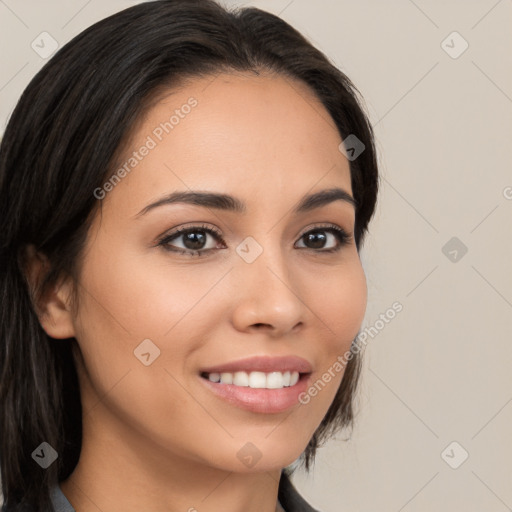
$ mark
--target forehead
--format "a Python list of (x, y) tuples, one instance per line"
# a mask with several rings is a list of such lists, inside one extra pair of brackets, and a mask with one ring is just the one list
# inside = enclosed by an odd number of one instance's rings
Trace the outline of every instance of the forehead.
[(160, 194), (187, 189), (221, 191), (236, 195), (248, 203), (255, 200), (263, 201), (271, 196), (274, 200), (292, 201), (313, 190), (339, 186), (351, 193), (349, 163), (338, 148), (341, 139), (334, 122), (323, 105), (304, 83), (276, 74), (223, 73), (218, 75), (188, 81), (178, 88), (161, 91), (151, 101), (117, 160), (113, 173), (124, 167), (123, 178), (108, 195), (105, 202), (129, 209), (139, 211), (142, 203), (153, 199)]

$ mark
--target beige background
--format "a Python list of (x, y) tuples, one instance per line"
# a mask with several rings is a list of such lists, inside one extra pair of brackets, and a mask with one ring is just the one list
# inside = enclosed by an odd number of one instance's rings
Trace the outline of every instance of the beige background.
[[(243, 2), (225, 0), (228, 5), (253, 5), (281, 15), (328, 55), (355, 82), (365, 98), (376, 133), (381, 165), (382, 187), (378, 211), (362, 255), (369, 282), (369, 304), (364, 326), (379, 331), (367, 345), (356, 427), (350, 441), (334, 440), (320, 451), (312, 475), (298, 473), (293, 480), (306, 499), (323, 512), (426, 512), (435, 511), (496, 512), (512, 510), (512, 382), (510, 369), (512, 362), (512, 136), (511, 1), (339, 0), (274, 0)], [(23, 88), (45, 61), (31, 49), (31, 42), (45, 30), (62, 45), (96, 20), (138, 2), (115, 0), (0, 0), (1, 77), (0, 82), (0, 122), (2, 129)], [(397, 300), (404, 309), (383, 327), (376, 320)], [(442, 249), (453, 236), (456, 245)], [(468, 249), (464, 256), (459, 248), (462, 242)], [(469, 457), (460, 465), (466, 451)]]

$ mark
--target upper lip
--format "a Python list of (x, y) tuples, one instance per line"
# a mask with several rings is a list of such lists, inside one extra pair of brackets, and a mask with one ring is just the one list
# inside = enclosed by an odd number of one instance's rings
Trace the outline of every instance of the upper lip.
[(282, 356), (278, 357), (264, 356), (257, 356), (229, 362), (201, 369), (201, 372), (208, 373), (221, 373), (225, 372), (230, 373), (241, 371), (249, 372), (254, 371), (266, 372), (281, 371), (296, 371), (300, 373), (308, 373), (312, 372), (312, 365), (306, 360), (297, 356)]

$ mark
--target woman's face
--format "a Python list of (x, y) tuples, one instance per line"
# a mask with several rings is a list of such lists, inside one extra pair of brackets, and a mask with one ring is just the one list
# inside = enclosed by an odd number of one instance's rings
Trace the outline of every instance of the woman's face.
[[(366, 304), (366, 281), (353, 237), (355, 209), (347, 198), (312, 202), (298, 210), (306, 196), (337, 187), (352, 196), (349, 163), (338, 147), (341, 139), (327, 111), (304, 85), (275, 75), (221, 74), (215, 78), (196, 79), (178, 90), (170, 91), (150, 107), (119, 160), (114, 181), (95, 194), (102, 199), (102, 212), (95, 217), (87, 242), (79, 285), (79, 308), (71, 323), (86, 366), (80, 374), (85, 434), (89, 420), (105, 430), (104, 437), (144, 452), (151, 448), (168, 460), (179, 459), (236, 472), (259, 471), (285, 467), (300, 455), (331, 404), (344, 372), (333, 370), (338, 357), (347, 352), (362, 322)], [(212, 200), (206, 205), (161, 200), (180, 191), (230, 195), (243, 206), (243, 211), (233, 209), (230, 201)], [(304, 405), (298, 397), (320, 378), (320, 390)], [(252, 385), (275, 387), (271, 389), (244, 387), (244, 369)], [(286, 371), (301, 373), (298, 383), (288, 382)], [(344, 241), (332, 227), (345, 231), (350, 237)], [(190, 229), (189, 233), (173, 236), (178, 227)], [(223, 372), (223, 382), (211, 382), (204, 372), (214, 380)], [(197, 251), (201, 254), (184, 254), (181, 250)], [(330, 380), (321, 376), (331, 368)], [(237, 384), (229, 384), (231, 373)]]

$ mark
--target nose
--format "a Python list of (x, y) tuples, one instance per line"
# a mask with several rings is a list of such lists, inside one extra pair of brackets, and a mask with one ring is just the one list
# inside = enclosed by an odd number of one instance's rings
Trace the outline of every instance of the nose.
[(236, 304), (233, 310), (232, 322), (236, 329), (243, 332), (247, 332), (263, 329), (268, 331), (268, 335), (275, 337), (281, 337), (304, 324), (309, 310), (301, 296), (300, 281), (297, 277), (293, 275), (291, 267), (286, 262), (280, 249), (264, 248), (263, 252), (253, 261), (249, 263), (242, 258), (237, 261), (231, 277), (232, 281), (233, 299)]

